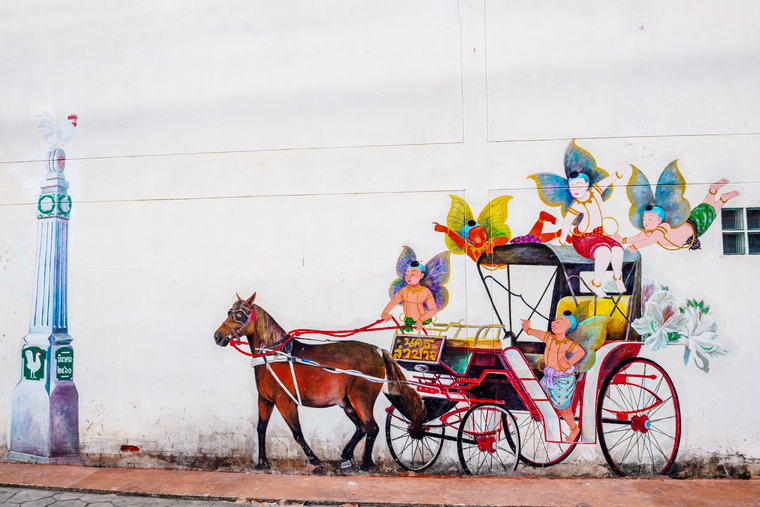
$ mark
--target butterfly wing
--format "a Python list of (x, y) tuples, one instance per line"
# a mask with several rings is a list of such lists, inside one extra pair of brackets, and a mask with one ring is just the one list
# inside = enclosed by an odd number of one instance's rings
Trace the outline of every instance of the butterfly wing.
[(489, 239), (500, 237), (504, 237), (511, 238), (511, 230), (506, 224), (508, 213), (507, 206), (512, 197), (504, 195), (496, 198), (491, 201), (484, 207), (479, 216), (477, 222), (483, 226)]
[(567, 179), (552, 173), (538, 173), (527, 177), (536, 183), (539, 197), (544, 204), (553, 207), (561, 206), (561, 210), (563, 217), (567, 212), (567, 210), (574, 200), (569, 190)]
[(676, 227), (684, 223), (689, 216), (690, 210), (690, 203), (683, 197), (685, 190), (686, 184), (685, 180), (677, 167), (677, 161), (673, 161), (662, 172), (658, 180), (654, 200), (658, 206), (662, 207), (666, 215), (666, 220), (672, 227)]
[[(589, 152), (581, 148), (572, 140), (566, 149), (564, 157), (565, 175), (569, 177), (571, 172), (575, 171), (586, 174), (589, 178), (589, 183), (591, 187), (609, 175), (606, 171), (598, 167), (594, 158)], [(612, 190), (612, 184), (602, 193), (602, 197), (605, 201), (611, 196)]]
[(414, 252), (409, 246), (404, 246), (400, 255), (397, 261), (396, 270), (398, 277), (391, 285), (389, 289), (390, 298), (393, 298), (400, 289), (407, 285), (405, 281), (405, 275), (407, 270), (413, 261), (417, 260)]
[(645, 175), (635, 166), (631, 165), (632, 169), (632, 174), (627, 186), (626, 190), (628, 198), (631, 203), (629, 211), (629, 218), (633, 226), (640, 230), (644, 230), (643, 219), (644, 208), (648, 205), (654, 205), (655, 199), (649, 182)]
[(403, 280), (405, 279), (406, 272), (412, 262), (416, 261), (417, 259), (415, 252), (408, 246), (404, 246), (400, 255), (397, 262), (396, 271), (397, 275)]
[(607, 324), (610, 320), (610, 316), (596, 316), (586, 319), (580, 323), (576, 329), (567, 336), (583, 348), (586, 353), (576, 365), (580, 372), (586, 372), (592, 368), (596, 359), (596, 350), (605, 342), (607, 331)]
[[(452, 202), (447, 218), (447, 227), (460, 236), (464, 237), (463, 232), (465, 226), (468, 222), (473, 219), (473, 214), (469, 205), (461, 198), (454, 195), (450, 195)], [(460, 255), (466, 253), (452, 240), (447, 235), (445, 240), (447, 248), (456, 255)]]
[(391, 299), (405, 286), (407, 285), (404, 278), (397, 278), (391, 285), (389, 289), (389, 295)]
[(432, 258), (426, 265), (426, 275), (420, 283), (431, 291), (435, 300), (436, 306), (439, 311), (443, 309), (447, 305), (449, 296), (448, 291), (444, 286), (449, 280), (450, 274), (450, 256), (451, 252), (446, 251), (439, 254)]

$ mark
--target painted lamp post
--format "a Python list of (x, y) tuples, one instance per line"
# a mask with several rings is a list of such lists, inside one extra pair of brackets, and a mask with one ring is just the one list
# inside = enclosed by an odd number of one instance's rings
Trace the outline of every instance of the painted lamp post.
[[(13, 393), (11, 436), (9, 460), (48, 463), (81, 463), (79, 448), (78, 392), (73, 379), (74, 355), (67, 323), (67, 252), (68, 224), (72, 203), (67, 191), (69, 185), (64, 176), (65, 154), (60, 146), (69, 140), (57, 134), (53, 144), (44, 131), (45, 118), (41, 118), (40, 135), (54, 145), (48, 154), (46, 179), (41, 185), (41, 194), (38, 201), (38, 240), (32, 314), (29, 333), (25, 337), (21, 353), (22, 376)], [(76, 128), (76, 115), (71, 115), (68, 121)], [(59, 132), (52, 117), (54, 135)]]

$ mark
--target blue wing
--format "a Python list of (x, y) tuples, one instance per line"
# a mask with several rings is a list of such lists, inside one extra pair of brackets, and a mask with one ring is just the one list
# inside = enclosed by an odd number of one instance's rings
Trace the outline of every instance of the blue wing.
[(391, 299), (405, 286), (407, 285), (404, 279), (402, 278), (397, 278), (391, 285), (389, 289), (389, 294)]
[[(571, 172), (576, 171), (580, 173), (585, 173), (589, 178), (589, 182), (591, 186), (596, 184), (603, 179), (609, 176), (606, 171), (598, 167), (594, 158), (589, 152), (581, 148), (572, 140), (566, 149), (564, 159), (565, 175), (569, 176)], [(611, 196), (612, 190), (612, 184), (602, 193), (602, 197), (605, 201)]]
[(626, 190), (628, 198), (631, 203), (629, 211), (629, 218), (633, 226), (640, 230), (644, 230), (643, 223), (643, 218), (644, 208), (648, 205), (655, 205), (655, 200), (650, 183), (644, 174), (632, 164), (632, 174), (627, 186)]
[(538, 195), (544, 204), (553, 207), (561, 206), (561, 210), (563, 217), (567, 212), (567, 210), (574, 200), (568, 188), (567, 179), (552, 173), (538, 173), (527, 177), (533, 179), (537, 186)]
[(389, 291), (390, 297), (393, 298), (400, 289), (406, 286), (405, 278), (405, 274), (411, 263), (416, 260), (416, 255), (410, 247), (404, 246), (397, 262), (396, 269), (398, 277), (391, 285)]
[(420, 283), (431, 291), (435, 300), (436, 306), (439, 311), (443, 309), (447, 305), (449, 297), (448, 290), (443, 286), (449, 281), (450, 271), (450, 252), (446, 251), (439, 254), (432, 258), (426, 265), (426, 275)]
[(673, 161), (664, 169), (660, 176), (658, 181), (654, 200), (658, 206), (662, 207), (666, 215), (666, 220), (672, 227), (676, 227), (684, 223), (688, 217), (691, 209), (688, 201), (683, 197), (686, 184), (685, 180), (681, 174), (677, 167), (677, 161)]
[(408, 246), (404, 246), (400, 255), (397, 262), (396, 269), (397, 274), (402, 280), (405, 279), (406, 272), (412, 262), (416, 261), (417, 259), (415, 252)]

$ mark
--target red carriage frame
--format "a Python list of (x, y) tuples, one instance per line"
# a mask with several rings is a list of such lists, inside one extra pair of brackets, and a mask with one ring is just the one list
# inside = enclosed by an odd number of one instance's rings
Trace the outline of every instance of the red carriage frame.
[[(535, 358), (542, 355), (544, 344), (518, 340), (523, 332), (514, 333), (513, 304), (517, 298), (532, 309), (532, 316), (551, 287), (550, 317), (557, 315), (560, 306), (585, 300), (593, 301), (594, 315), (610, 307), (610, 301), (596, 298), (584, 284), (582, 272), (593, 271), (593, 261), (579, 256), (572, 247), (555, 247), (544, 244), (501, 245), (479, 259), (477, 267), (498, 324), (482, 326), (466, 326), (459, 324), (431, 325), (429, 331), (440, 336), (454, 329), (454, 336), (444, 339), (437, 363), (411, 361), (396, 357), (399, 364), (409, 371), (428, 408), (428, 416), (421, 427), (414, 427), (393, 405), (387, 409), (386, 437), (392, 457), (405, 469), (420, 471), (432, 466), (440, 454), (444, 440), (456, 441), (460, 464), (466, 473), (503, 474), (515, 470), (519, 461), (532, 466), (543, 467), (561, 463), (578, 445), (599, 443), (606, 460), (615, 474), (644, 476), (668, 473), (675, 461), (680, 441), (680, 409), (674, 385), (665, 371), (653, 361), (638, 356), (643, 343), (629, 323), (641, 316), (641, 258), (639, 253), (625, 255), (622, 273), (628, 292), (612, 296), (610, 316), (618, 319), (617, 333), (596, 349), (596, 359), (591, 369), (579, 376), (572, 404), (581, 432), (579, 439), (571, 443), (562, 441), (561, 419), (538, 382), (541, 375)], [(553, 266), (555, 270), (538, 303), (532, 306), (511, 285), (511, 271), (524, 266)], [(507, 295), (507, 311), (504, 319), (494, 300), (494, 291), (503, 289)], [(477, 329), (471, 345), (458, 338), (461, 330)], [(466, 365), (453, 368), (446, 360), (458, 355), (467, 359)], [(500, 282), (493, 274), (498, 269), (504, 269), (505, 283)], [(446, 428), (456, 431), (457, 437), (446, 435)], [(489, 333), (497, 333), (496, 339), (483, 338)]]

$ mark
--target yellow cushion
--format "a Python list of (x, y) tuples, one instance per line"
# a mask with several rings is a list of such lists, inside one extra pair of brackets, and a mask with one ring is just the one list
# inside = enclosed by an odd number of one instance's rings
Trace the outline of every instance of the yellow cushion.
[[(607, 326), (607, 333), (606, 340), (613, 341), (621, 341), (625, 339), (628, 325), (627, 317), (630, 309), (630, 296), (625, 295), (619, 298), (616, 309), (612, 299), (607, 298), (601, 299), (597, 299), (596, 306), (596, 314), (594, 314), (594, 296), (577, 296), (578, 305), (589, 300), (588, 311), (586, 318), (596, 315), (603, 315), (612, 317)], [(571, 296), (566, 296), (559, 301), (557, 309), (557, 316), (562, 315), (567, 310), (574, 311), (576, 306)], [(617, 301), (618, 296), (613, 296)]]

